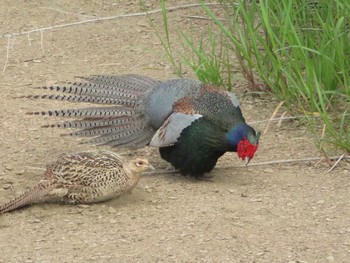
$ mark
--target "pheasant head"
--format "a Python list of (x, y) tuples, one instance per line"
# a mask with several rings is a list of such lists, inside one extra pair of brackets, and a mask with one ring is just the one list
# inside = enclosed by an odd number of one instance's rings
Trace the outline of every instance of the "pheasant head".
[(129, 161), (127, 169), (133, 174), (138, 175), (142, 173), (143, 172), (155, 170), (155, 168), (151, 165), (147, 159), (144, 159), (138, 158), (134, 160)]
[(246, 124), (242, 124), (232, 128), (229, 132), (228, 137), (229, 151), (236, 151), (239, 158), (246, 161), (247, 165), (254, 156), (259, 144), (260, 132), (256, 132), (253, 128)]

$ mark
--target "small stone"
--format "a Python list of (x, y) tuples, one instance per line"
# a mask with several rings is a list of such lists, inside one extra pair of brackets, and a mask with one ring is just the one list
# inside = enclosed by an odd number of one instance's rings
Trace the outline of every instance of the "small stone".
[(81, 208), (87, 208), (91, 206), (84, 204), (78, 204), (80, 205), (76, 205)]
[(263, 200), (264, 199), (257, 197), (259, 198), (251, 198), (250, 201), (253, 202), (262, 202)]
[(344, 234), (346, 232), (342, 229), (341, 229), (337, 232), (340, 234)]
[(334, 257), (331, 255), (327, 257), (327, 260), (333, 262), (334, 261)]
[(320, 200), (316, 202), (318, 205), (321, 205), (325, 203), (325, 200)]
[(115, 208), (110, 206), (108, 210), (109, 213), (112, 214), (116, 213), (117, 211)]
[(187, 232), (184, 232), (180, 234), (180, 237), (185, 237), (189, 235)]
[(5, 169), (9, 171), (13, 170), (13, 167), (10, 165), (5, 165)]
[(10, 183), (6, 184), (3, 186), (3, 190), (4, 188), (5, 190), (11, 188), (12, 184)]
[(113, 224), (117, 223), (117, 220), (113, 219), (109, 221), (111, 222), (109, 223)]
[(20, 175), (24, 174), (25, 170), (23, 169), (20, 170), (15, 172), (16, 175)]
[(150, 26), (148, 22), (140, 20), (137, 22), (137, 24), (138, 26), (148, 28)]
[(151, 193), (152, 191), (150, 186), (149, 185), (145, 185), (144, 188), (146, 191), (146, 192)]

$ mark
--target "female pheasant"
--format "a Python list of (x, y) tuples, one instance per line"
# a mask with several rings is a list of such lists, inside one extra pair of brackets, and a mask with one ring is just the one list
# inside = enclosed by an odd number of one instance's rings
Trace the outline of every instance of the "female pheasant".
[(96, 152), (83, 152), (71, 154), (65, 154), (59, 157), (56, 162), (48, 165), (41, 181), (36, 185), (17, 197), (4, 204), (0, 205), (0, 214), (6, 212), (35, 203), (44, 202), (60, 202), (74, 204), (93, 203), (105, 201), (119, 196), (126, 192), (130, 191), (137, 185), (141, 173), (149, 169), (154, 169), (146, 159), (139, 159), (128, 161), (115, 153), (106, 151), (100, 151)]
[(69, 95), (38, 95), (26, 96), (26, 98), (39, 98), (103, 104), (105, 107), (94, 107), (79, 109), (54, 110), (41, 112), (31, 112), (30, 114), (80, 118), (75, 120), (49, 125), (45, 127), (74, 128), (81, 129), (69, 134), (74, 136), (93, 137), (89, 142), (95, 144), (102, 144), (117, 147), (127, 147), (140, 148), (147, 145), (160, 148), (161, 157), (170, 163), (183, 174), (199, 177), (213, 169), (219, 157), (228, 151), (238, 152), (238, 157), (248, 162), (253, 158), (258, 146), (260, 133), (256, 133), (254, 129), (245, 123), (236, 95), (192, 79), (175, 79), (163, 82), (139, 75), (123, 75), (119, 76), (97, 75), (83, 78), (81, 82), (70, 83), (69, 85), (45, 87), (40, 88), (67, 93)]

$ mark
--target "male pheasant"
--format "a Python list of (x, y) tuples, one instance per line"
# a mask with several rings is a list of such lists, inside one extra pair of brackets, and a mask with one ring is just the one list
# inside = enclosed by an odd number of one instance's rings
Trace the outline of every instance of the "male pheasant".
[(137, 184), (141, 173), (145, 171), (154, 169), (146, 159), (137, 159), (129, 161), (122, 157), (112, 152), (104, 151), (99, 151), (95, 152), (82, 152), (71, 154), (65, 154), (61, 156), (53, 163), (48, 165), (41, 181), (36, 185), (17, 197), (4, 204), (0, 205), (0, 214), (6, 212), (35, 203), (46, 202), (60, 202), (74, 204), (83, 204), (101, 202), (117, 197), (132, 190)]
[(159, 148), (161, 157), (170, 163), (183, 174), (199, 177), (213, 169), (219, 157), (228, 151), (238, 152), (238, 157), (248, 162), (253, 158), (258, 146), (260, 133), (256, 133), (254, 129), (245, 123), (237, 98), (233, 93), (227, 92), (193, 79), (175, 79), (162, 82), (143, 76), (130, 74), (117, 76), (109, 75), (99, 75), (81, 78), (82, 81), (60, 86), (41, 87), (41, 88), (66, 93), (68, 95), (37, 95), (25, 96), (29, 98), (36, 98), (62, 100), (77, 102), (86, 102), (105, 105), (101, 107), (91, 107), (80, 109), (63, 109), (29, 113), (29, 114), (79, 118), (74, 120), (45, 126), (48, 127), (73, 128), (80, 129), (69, 134), (74, 136), (93, 137), (89, 142), (95, 144), (109, 145), (115, 147), (125, 147), (140, 148), (147, 145)]

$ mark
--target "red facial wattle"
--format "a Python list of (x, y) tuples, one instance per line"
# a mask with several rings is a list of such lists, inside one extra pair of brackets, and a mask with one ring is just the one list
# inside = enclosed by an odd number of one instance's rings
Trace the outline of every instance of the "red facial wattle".
[(251, 159), (253, 158), (256, 151), (258, 147), (258, 144), (256, 145), (251, 144), (247, 139), (243, 139), (245, 140), (240, 141), (237, 147), (237, 153), (240, 159), (245, 160), (247, 156), (250, 160)]

